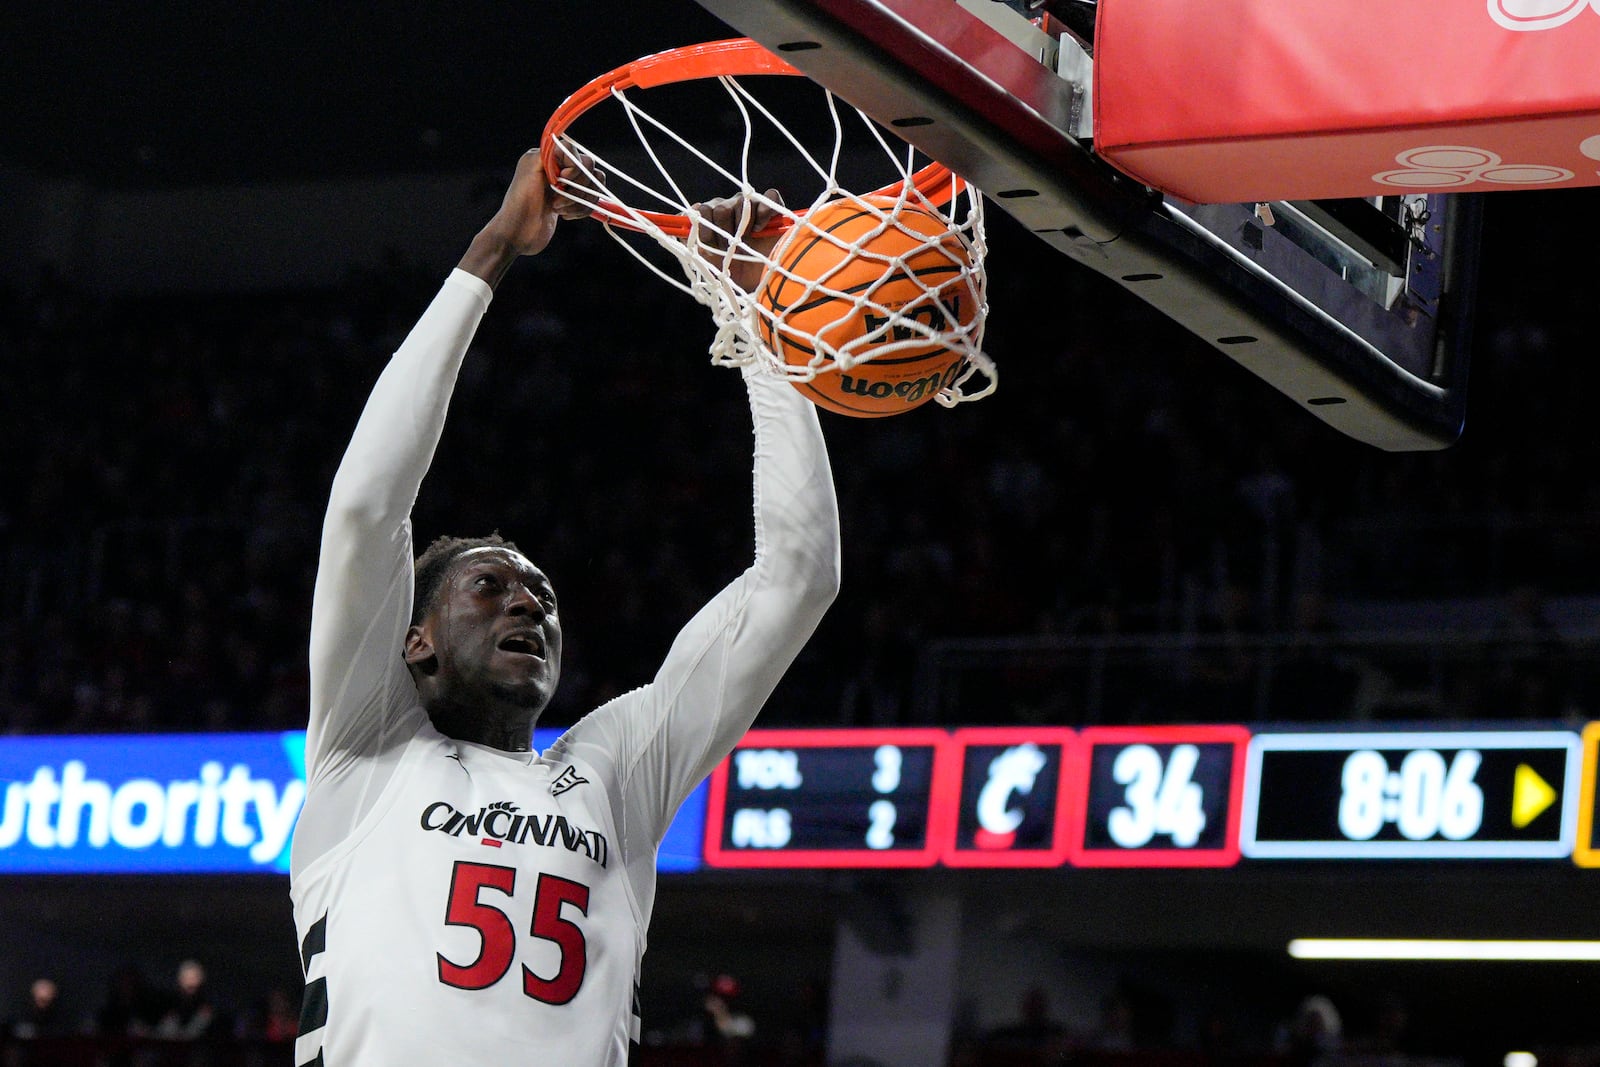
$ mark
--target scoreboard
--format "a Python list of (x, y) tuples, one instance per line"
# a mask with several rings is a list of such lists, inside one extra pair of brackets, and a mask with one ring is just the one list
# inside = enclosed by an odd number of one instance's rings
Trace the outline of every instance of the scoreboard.
[(1318, 730), (1224, 725), (1064, 728), (752, 730), (709, 779), (704, 822), (704, 862), (711, 868), (881, 868), (1224, 867), (1285, 861), (1452, 860), (1555, 861), (1600, 868), (1600, 816), (1595, 797), (1600, 722), (1583, 729)]
[[(1159, 726), (752, 730), (679, 807), (657, 852), (657, 869), (667, 874), (714, 868), (1203, 868), (1367, 861), (1542, 863), (1600, 869), (1600, 721), (1575, 730), (1560, 724), (1466, 725), (1440, 730), (1221, 724)], [(0, 874), (283, 873), (306, 790), (303, 731), (278, 734), (0, 737)], [(553, 744), (559, 730), (536, 731), (536, 748)]]
[(930, 866), (937, 858), (939, 841), (953, 806), (935, 802), (947, 773), (948, 735), (939, 731), (909, 729), (889, 731), (752, 731), (712, 776), (707, 804), (706, 861), (712, 866), (803, 867), (887, 867)]

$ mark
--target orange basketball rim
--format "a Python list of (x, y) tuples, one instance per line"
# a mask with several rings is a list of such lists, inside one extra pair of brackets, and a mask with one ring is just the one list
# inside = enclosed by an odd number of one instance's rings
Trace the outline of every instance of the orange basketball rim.
[[(634, 88), (643, 89), (700, 79), (761, 75), (804, 76), (801, 72), (750, 38), (737, 38), (665, 50), (625, 64), (589, 82), (562, 102), (549, 119), (540, 139), (541, 156), (547, 177), (555, 185), (559, 172), (557, 141), (578, 117), (612, 96)], [(918, 194), (932, 204), (943, 205), (963, 188), (963, 181), (942, 164), (933, 161), (907, 179), (876, 190), (869, 195), (897, 198), (905, 193), (908, 182)], [(594, 207), (612, 224), (639, 231), (645, 228), (628, 217), (631, 212), (640, 216), (667, 235), (680, 238), (689, 236), (693, 223), (687, 215), (636, 210), (602, 198)], [(793, 221), (780, 217), (755, 236), (773, 236), (788, 228)]]

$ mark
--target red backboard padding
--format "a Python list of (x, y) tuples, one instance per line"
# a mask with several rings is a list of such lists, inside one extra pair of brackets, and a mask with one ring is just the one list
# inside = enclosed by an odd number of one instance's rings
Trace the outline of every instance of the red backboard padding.
[(1371, 196), (1409, 191), (1467, 192), (1525, 188), (1563, 188), (1600, 184), (1600, 0), (1435, 0), (1426, 4), (1355, 0), (1334, 4), (1279, 0), (1101, 0), (1095, 35), (1095, 152), (1144, 184), (1198, 204)]

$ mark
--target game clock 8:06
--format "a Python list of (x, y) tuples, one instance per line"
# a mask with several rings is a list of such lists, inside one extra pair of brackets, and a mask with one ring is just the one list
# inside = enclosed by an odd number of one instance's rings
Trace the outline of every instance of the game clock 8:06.
[(1243, 854), (1250, 859), (1474, 858), (1543, 859), (1570, 856), (1575, 835), (1575, 798), (1580, 759), (1578, 736), (1565, 731), (1459, 731), (1451, 732), (1258, 734), (1250, 742), (1240, 843)]

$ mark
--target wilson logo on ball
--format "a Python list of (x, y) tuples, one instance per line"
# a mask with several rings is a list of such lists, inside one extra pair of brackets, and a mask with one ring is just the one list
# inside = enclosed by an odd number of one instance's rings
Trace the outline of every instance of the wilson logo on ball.
[(909, 407), (917, 405), (937, 394), (939, 390), (952, 384), (961, 370), (960, 363), (955, 363), (941, 373), (935, 373), (923, 378), (893, 382), (882, 380), (875, 381), (840, 371), (838, 378), (838, 392), (847, 396), (876, 400), (896, 399)]

